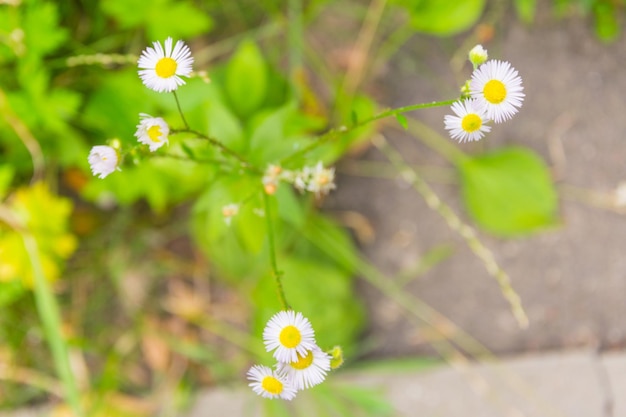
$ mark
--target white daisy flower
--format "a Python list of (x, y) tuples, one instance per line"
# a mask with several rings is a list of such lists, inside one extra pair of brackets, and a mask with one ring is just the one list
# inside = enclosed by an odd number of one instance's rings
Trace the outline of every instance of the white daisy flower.
[(116, 150), (109, 146), (101, 145), (92, 147), (88, 157), (88, 161), (91, 169), (94, 176), (97, 176), (102, 179), (116, 170), (119, 170), (118, 164), (119, 162), (119, 158)]
[(292, 309), (275, 314), (268, 322), (263, 333), (264, 344), (268, 352), (275, 351), (273, 355), (276, 360), (280, 362), (294, 362), (298, 360), (298, 354), (305, 356), (308, 350), (312, 350), (316, 345), (314, 337), (314, 331), (308, 319), (303, 316), (300, 312), (296, 313)]
[(522, 80), (518, 73), (508, 62), (495, 60), (486, 62), (473, 72), (470, 83), (470, 91), (472, 98), (475, 98), (485, 105), (487, 117), (496, 123), (500, 123), (509, 119), (517, 112), (523, 101), (524, 95), (523, 91)]
[(168, 143), (169, 127), (167, 123), (162, 118), (158, 117), (155, 118), (142, 112), (140, 115), (141, 120), (139, 125), (137, 125), (137, 130), (135, 134), (139, 142), (148, 145), (151, 152), (154, 152), (164, 144)]
[(444, 119), (445, 129), (449, 130), (450, 136), (460, 142), (480, 140), (492, 128), (484, 123), (488, 122), (486, 111), (477, 100), (471, 99), (459, 101), (452, 104), (451, 109), (457, 115), (446, 115)]
[(286, 377), (278, 372), (273, 371), (268, 367), (260, 365), (253, 365), (247, 373), (248, 380), (252, 381), (249, 385), (253, 390), (254, 392), (263, 397), (271, 399), (280, 398), (286, 400), (292, 400), (295, 396), (297, 391), (289, 382)]
[(315, 348), (307, 351), (306, 355), (302, 355), (298, 354), (298, 360), (290, 363), (279, 362), (277, 366), (277, 371), (282, 374), (286, 375), (291, 382), (295, 389), (300, 390), (309, 388), (323, 382), (327, 374), (330, 370), (330, 363), (331, 357), (316, 346)]
[(164, 43), (164, 47), (158, 42), (153, 42), (153, 47), (147, 47), (142, 53), (138, 61), (139, 75), (146, 86), (151, 89), (158, 92), (170, 92), (175, 90), (181, 85), (186, 83), (180, 76), (188, 77), (192, 71), (193, 58), (190, 51), (189, 47), (179, 40), (172, 49), (172, 38), (168, 37)]

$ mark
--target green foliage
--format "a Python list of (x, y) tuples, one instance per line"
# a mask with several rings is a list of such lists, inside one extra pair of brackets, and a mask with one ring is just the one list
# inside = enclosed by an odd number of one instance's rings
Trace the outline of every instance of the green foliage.
[(467, 159), (458, 165), (461, 181), (462, 192), (466, 208), (474, 220), (483, 228), (497, 235), (510, 236), (525, 234), (555, 225), (557, 217), (557, 195), (547, 168), (541, 158), (531, 151), (523, 148), (504, 148), (499, 150)]
[(213, 23), (209, 15), (200, 10), (191, 1), (157, 0), (153, 1), (133, 0), (108, 0), (100, 3), (102, 11), (116, 20), (121, 28), (127, 29), (134, 28), (145, 28), (147, 36), (151, 41), (162, 41), (169, 36), (175, 39), (192, 37), (208, 31), (212, 27)]
[(225, 82), (225, 88), (227, 92), (230, 104), (238, 115), (245, 118), (260, 108), (267, 94), (268, 86), (268, 80), (266, 64), (257, 45), (253, 42), (248, 40), (241, 43), (231, 59), (228, 65)]
[(467, 30), (476, 23), (482, 14), (485, 7), (485, 0), (440, 0), (436, 1), (424, 0), (415, 1), (399, 0), (393, 2), (405, 8), (409, 11), (411, 25), (416, 31), (438, 36), (451, 36)]
[[(316, 332), (317, 343), (325, 350), (329, 349), (334, 345), (340, 345), (349, 352), (354, 350), (353, 344), (363, 327), (363, 308), (353, 294), (352, 274), (341, 269), (326, 258), (299, 258), (293, 255), (279, 258), (279, 263), (283, 277), (283, 285), (288, 301), (310, 319)], [(253, 324), (254, 333), (260, 338), (269, 318), (277, 311), (281, 309), (275, 294), (275, 287), (272, 275), (266, 274), (257, 284), (253, 297), (256, 308)]]

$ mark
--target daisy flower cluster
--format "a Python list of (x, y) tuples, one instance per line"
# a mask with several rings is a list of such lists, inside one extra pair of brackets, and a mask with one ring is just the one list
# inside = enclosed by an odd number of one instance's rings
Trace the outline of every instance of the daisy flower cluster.
[(452, 104), (451, 110), (455, 114), (445, 116), (444, 121), (445, 129), (449, 131), (450, 136), (460, 142), (480, 140), (492, 128), (486, 124), (492, 121), (497, 124), (510, 119), (519, 111), (525, 95), (523, 91), (522, 80), (518, 73), (509, 62), (496, 60), (488, 60), (488, 53), (481, 45), (477, 45), (469, 52), (469, 59), (474, 68), (471, 78), (464, 88), (464, 98)]
[[(172, 92), (186, 82), (180, 77), (187, 77), (191, 74), (193, 61), (189, 47), (179, 40), (174, 45), (172, 38), (167, 38), (162, 46), (160, 42), (153, 42), (153, 46), (145, 49), (138, 60), (139, 76), (146, 87), (157, 92)], [(144, 113), (140, 113), (137, 129), (134, 135), (139, 143), (147, 145), (150, 152), (155, 152), (165, 144), (169, 143), (168, 139), (170, 131), (169, 126), (162, 117), (154, 117)], [(88, 161), (93, 175), (103, 178), (119, 169), (122, 158), (119, 147), (114, 147), (106, 145), (99, 145), (92, 148), (88, 157)]]
[(318, 197), (325, 194), (336, 188), (334, 181), (335, 177), (335, 172), (334, 168), (325, 168), (321, 161), (314, 166), (306, 166), (299, 170), (294, 171), (284, 170), (279, 166), (275, 165), (270, 165), (266, 170), (262, 179), (266, 194), (275, 194), (280, 181), (284, 181), (290, 183), (301, 192), (307, 191), (313, 193)]
[(263, 365), (253, 365), (247, 373), (249, 384), (253, 391), (262, 397), (271, 399), (280, 398), (286, 400), (291, 400), (295, 397), (297, 392), (314, 386), (323, 382), (331, 368), (331, 356), (323, 351), (317, 346), (313, 329), (308, 319), (299, 312), (288, 310), (277, 313), (271, 317), (266, 326), (263, 333), (264, 344), (268, 352), (272, 352), (277, 362), (273, 369)]

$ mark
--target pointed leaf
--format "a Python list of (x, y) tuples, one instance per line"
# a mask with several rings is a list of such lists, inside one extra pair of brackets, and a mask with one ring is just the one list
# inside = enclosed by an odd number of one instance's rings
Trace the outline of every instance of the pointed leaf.
[(406, 117), (402, 114), (399, 113), (395, 116), (400, 125), (402, 126), (404, 130), (408, 130), (408, 123)]
[(241, 43), (228, 65), (226, 77), (226, 91), (233, 109), (238, 114), (243, 117), (247, 117), (260, 108), (266, 96), (267, 90), (267, 70), (265, 61), (257, 45), (253, 42), (249, 40)]
[(497, 235), (506, 236), (526, 234), (554, 225), (557, 221), (557, 196), (547, 168), (542, 159), (530, 150), (521, 148), (509, 148), (468, 159), (458, 166), (461, 177), (462, 192), (466, 208), (476, 223), (486, 230)]

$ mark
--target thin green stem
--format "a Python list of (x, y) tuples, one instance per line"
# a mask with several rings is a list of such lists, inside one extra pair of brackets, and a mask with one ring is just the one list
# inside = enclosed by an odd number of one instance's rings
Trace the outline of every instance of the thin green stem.
[(267, 193), (263, 192), (265, 211), (265, 216), (267, 224), (267, 232), (269, 244), (269, 250), (270, 262), (272, 270), (272, 274), (275, 280), (279, 300), (284, 310), (290, 309), (289, 305), (286, 299), (282, 283), (282, 273), (278, 270), (275, 245), (273, 224), (270, 199)]
[(372, 122), (382, 119), (417, 110), (445, 106), (451, 105), (459, 99), (449, 100), (425, 103), (421, 103), (392, 109), (385, 110), (371, 117), (356, 123), (350, 127), (343, 126), (338, 128), (334, 128), (319, 136), (316, 141), (303, 148), (280, 161), (281, 165), (292, 161), (305, 155), (314, 149), (336, 138), (337, 136), (351, 132)]
[(175, 96), (176, 105), (186, 130), (189, 130), (189, 126), (185, 118), (177, 95), (175, 89), (173, 92), (174, 98)]
[(226, 154), (238, 160), (242, 168), (258, 173), (261, 173), (261, 171), (248, 162), (244, 157), (235, 151), (229, 148), (217, 139), (197, 131), (187, 128), (180, 130), (175, 129), (171, 130), (171, 134), (183, 133), (190, 133), (200, 138), (208, 141), (212, 145), (216, 147), (225, 154)]

